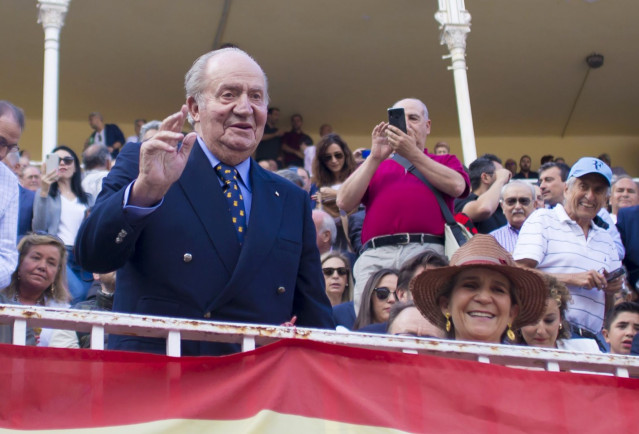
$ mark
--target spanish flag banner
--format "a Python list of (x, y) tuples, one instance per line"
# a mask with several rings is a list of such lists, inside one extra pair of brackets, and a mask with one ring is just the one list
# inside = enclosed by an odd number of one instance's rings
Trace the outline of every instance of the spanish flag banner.
[(170, 357), (126, 352), (58, 349), (0, 345), (0, 432), (32, 431), (47, 432), (76, 429), (86, 432), (113, 433), (147, 432), (301, 433), (331, 432), (340, 433), (402, 432), (469, 433), (637, 432), (639, 428), (639, 380), (596, 375), (533, 371), (437, 357), (356, 348), (299, 340), (284, 340), (249, 352), (221, 357)]

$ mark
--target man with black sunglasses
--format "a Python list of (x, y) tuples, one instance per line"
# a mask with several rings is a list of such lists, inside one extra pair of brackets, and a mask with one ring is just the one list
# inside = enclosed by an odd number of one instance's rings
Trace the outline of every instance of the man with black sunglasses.
[[(4, 164), (0, 164), (0, 288), (3, 288), (9, 284), (11, 276), (17, 265), (18, 255), (16, 245), (18, 222), (19, 196), (18, 177)], [(18, 145), (24, 126), (24, 115), (22, 110), (7, 101), (0, 101), (0, 160), (4, 160), (10, 153), (18, 152)]]
[(500, 228), (490, 233), (499, 243), (504, 249), (511, 253), (515, 247), (521, 227), (530, 214), (535, 210), (535, 190), (533, 185), (523, 181), (513, 180), (501, 188), (501, 207), (508, 223)]

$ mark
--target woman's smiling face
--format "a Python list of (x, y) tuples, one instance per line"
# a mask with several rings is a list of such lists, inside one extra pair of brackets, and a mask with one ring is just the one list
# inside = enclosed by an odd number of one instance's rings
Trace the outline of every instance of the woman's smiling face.
[(518, 306), (512, 304), (511, 291), (511, 284), (508, 278), (499, 272), (484, 268), (472, 268), (459, 272), (449, 298), (441, 296), (440, 305), (444, 314), (450, 313), (455, 333), (455, 340), (462, 340), (501, 343), (501, 337), (508, 326), (515, 318), (518, 312)]

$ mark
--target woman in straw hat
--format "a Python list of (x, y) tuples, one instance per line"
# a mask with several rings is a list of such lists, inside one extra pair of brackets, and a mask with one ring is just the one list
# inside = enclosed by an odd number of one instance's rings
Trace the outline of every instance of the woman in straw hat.
[(488, 235), (476, 235), (457, 251), (451, 258), (450, 266), (432, 270), (422, 273), (411, 282), (411, 290), (416, 306), (425, 317), (446, 331), (449, 338), (457, 340), (502, 343), (507, 336), (512, 342), (515, 338), (514, 331), (525, 325), (537, 322), (544, 312), (548, 291), (545, 282), (539, 273), (518, 267), (509, 253), (501, 247), (493, 237)]

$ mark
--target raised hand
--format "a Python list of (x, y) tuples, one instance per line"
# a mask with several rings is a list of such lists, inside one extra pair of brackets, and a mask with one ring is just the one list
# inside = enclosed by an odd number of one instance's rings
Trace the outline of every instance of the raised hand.
[[(140, 151), (139, 175), (131, 191), (128, 204), (138, 206), (151, 206), (158, 202), (164, 196), (171, 186), (181, 175), (187, 163), (191, 150), (196, 139), (196, 133), (190, 133), (186, 136), (180, 133), (188, 112), (187, 106), (183, 105), (181, 110), (164, 119), (157, 133), (142, 144)], [(177, 147), (181, 140), (183, 145)]]
[(416, 140), (412, 134), (407, 134), (398, 128), (394, 126), (389, 125), (386, 132), (389, 144), (393, 151), (404, 157), (410, 161), (415, 154), (420, 153), (419, 148), (418, 150)]
[(371, 153), (369, 157), (378, 161), (385, 160), (393, 151), (386, 134), (389, 124), (385, 122), (382, 122), (374, 127), (372, 134), (372, 142)]

